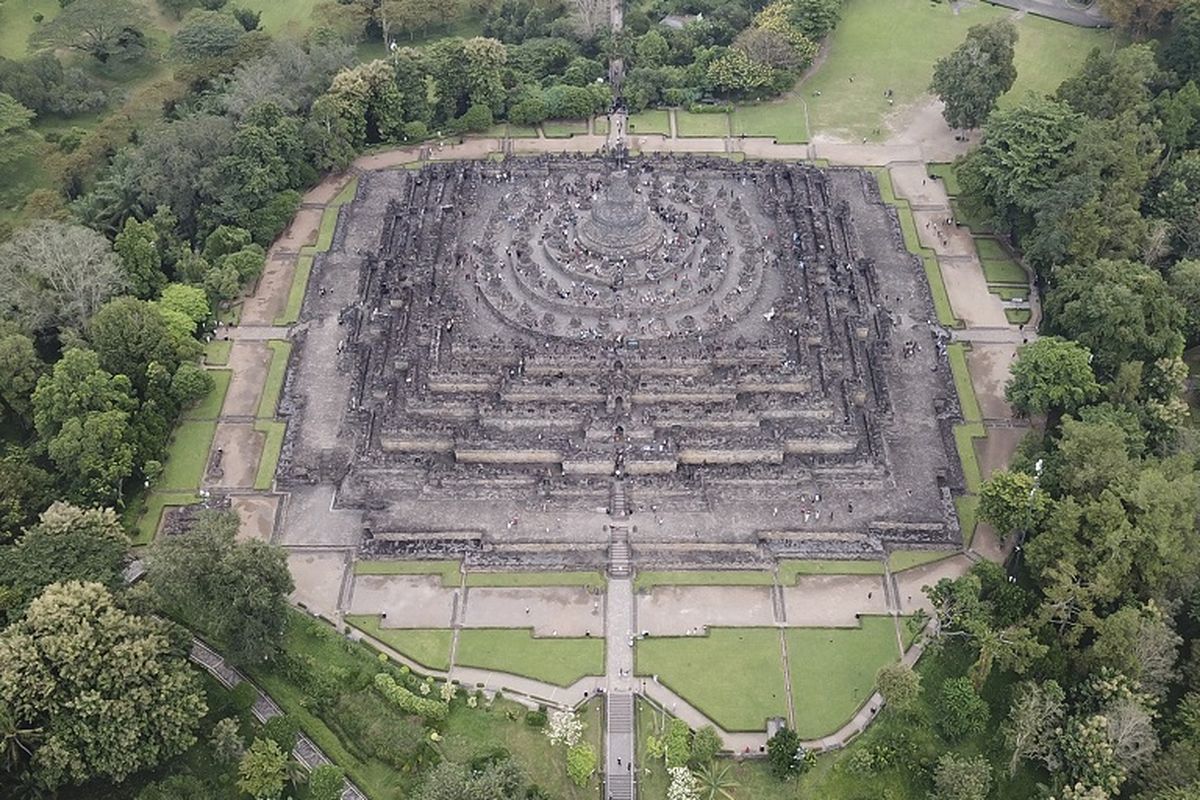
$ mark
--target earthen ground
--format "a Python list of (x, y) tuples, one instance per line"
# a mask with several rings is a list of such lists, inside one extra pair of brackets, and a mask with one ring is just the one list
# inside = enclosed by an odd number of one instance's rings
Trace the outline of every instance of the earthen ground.
[(966, 353), (968, 367), (984, 419), (989, 420), (1007, 420), (1013, 418), (1013, 412), (1005, 398), (1005, 387), (1011, 376), (1010, 369), (1015, 359), (1018, 345), (1014, 343), (995, 344), (973, 343)]
[(245, 342), (235, 341), (230, 350), (228, 367), (233, 373), (221, 412), (223, 417), (252, 417), (256, 416), (266, 376), (269, 370), (272, 357), (272, 350), (261, 342)]
[(463, 627), (533, 628), (535, 636), (598, 637), (604, 635), (604, 596), (590, 592), (584, 587), (522, 587), (518, 588), (468, 587), (463, 620)]
[(265, 434), (254, 429), (253, 422), (234, 422), (220, 421), (217, 426), (210, 452), (209, 465), (204, 488), (239, 489), (253, 489), (265, 440)]
[(273, 325), (275, 320), (285, 310), (296, 266), (296, 254), (281, 252), (276, 246), (270, 253), (263, 272), (258, 281), (258, 289), (243, 302), (241, 325)]
[(448, 628), (452, 625), (459, 588), (442, 586), (440, 575), (355, 575), (349, 614), (381, 615), (381, 626), (401, 628)]
[[(310, 246), (315, 244), (324, 210), (319, 207), (312, 207), (305, 205), (298, 212), (292, 222), (272, 247), (272, 252), (294, 253), (304, 246)], [(320, 186), (325, 186), (324, 181)]]
[(770, 586), (658, 586), (636, 596), (636, 619), (639, 632), (648, 632), (653, 636), (676, 636), (702, 633), (706, 627), (758, 627), (774, 625), (775, 621)]
[(972, 564), (971, 560), (964, 555), (960, 555), (924, 566), (906, 570), (894, 575), (899, 592), (901, 614), (910, 615), (921, 609), (932, 616), (934, 609), (923, 588), (932, 587), (942, 578), (956, 578), (966, 574)]
[(280, 498), (275, 495), (249, 494), (239, 494), (231, 497), (231, 507), (239, 514), (240, 524), (237, 536), (239, 540), (255, 540), (266, 541), (270, 539), (275, 523)]
[(857, 627), (859, 615), (888, 613), (882, 575), (817, 575), (800, 577), (796, 586), (782, 587), (788, 626)]
[(288, 566), (295, 585), (291, 600), (313, 612), (332, 620), (338, 618), (338, 606), (343, 576), (346, 568), (348, 553), (332, 551), (300, 551), (294, 550), (288, 553)]

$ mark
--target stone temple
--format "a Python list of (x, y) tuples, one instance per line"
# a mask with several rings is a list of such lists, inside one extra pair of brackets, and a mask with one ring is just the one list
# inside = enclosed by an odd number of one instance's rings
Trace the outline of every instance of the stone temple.
[[(895, 213), (881, 202), (873, 176), (863, 171), (785, 163), (740, 164), (720, 159), (547, 157), (443, 164), (363, 174), (354, 201), (343, 207), (331, 250), (316, 259), (282, 407), (291, 418), (277, 480), (292, 496), (289, 519), (310, 521), (312, 542), (336, 535), (364, 558), (460, 556), (479, 566), (597, 567), (618, 547), (640, 565), (759, 567), (781, 557), (877, 557), (890, 548), (953, 547), (960, 541), (953, 499), (964, 487), (951, 429), (960, 416), (922, 262), (905, 251)], [(335, 534), (317, 529), (339, 512), (343, 527)]]

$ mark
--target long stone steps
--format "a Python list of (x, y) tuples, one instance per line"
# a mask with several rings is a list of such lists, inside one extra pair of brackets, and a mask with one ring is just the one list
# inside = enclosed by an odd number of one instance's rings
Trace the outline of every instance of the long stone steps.
[(634, 781), (634, 695), (628, 692), (609, 693), (607, 700), (606, 727), (607, 755), (605, 761), (605, 800), (634, 800), (636, 795)]

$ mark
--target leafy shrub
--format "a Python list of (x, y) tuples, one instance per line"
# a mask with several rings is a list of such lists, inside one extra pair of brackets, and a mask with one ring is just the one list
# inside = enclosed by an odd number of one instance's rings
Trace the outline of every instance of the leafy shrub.
[(374, 684), (377, 690), (387, 699), (398, 706), (402, 710), (432, 721), (440, 721), (445, 719), (448, 713), (448, 704), (437, 700), (432, 700), (418, 696), (406, 688), (398, 684), (392, 676), (386, 673), (378, 673), (374, 679)]
[(594, 748), (587, 742), (575, 745), (568, 750), (567, 759), (567, 769), (569, 777), (578, 787), (585, 787), (588, 783), (597, 766), (597, 755)]
[(530, 727), (539, 729), (544, 727), (547, 723), (547, 715), (544, 710), (528, 711), (525, 716), (525, 724)]
[(664, 738), (664, 751), (667, 768), (685, 766), (691, 755), (691, 732), (686, 723), (678, 719), (672, 719)]
[(435, 762), (437, 758), (429, 743), (428, 732), (423, 722), (417, 717), (405, 714), (390, 704), (380, 704), (373, 691), (366, 689), (341, 695), (323, 717), (339, 734), (340, 740), (363, 757), (375, 758), (399, 770), (414, 770)]
[(939, 703), (936, 708), (936, 722), (939, 730), (948, 740), (957, 741), (984, 731), (988, 724), (989, 710), (985, 702), (976, 691), (969, 678), (961, 677), (947, 680), (942, 684)]

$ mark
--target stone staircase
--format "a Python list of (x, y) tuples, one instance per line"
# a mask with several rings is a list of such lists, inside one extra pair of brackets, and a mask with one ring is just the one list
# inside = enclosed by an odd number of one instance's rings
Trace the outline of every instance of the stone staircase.
[(626, 529), (614, 527), (610, 540), (609, 555), (609, 575), (614, 578), (627, 578), (631, 572), (630, 561), (631, 552)]
[(615, 518), (623, 518), (627, 516), (628, 512), (626, 503), (625, 488), (621, 480), (614, 480), (611, 489), (609, 515)]
[(607, 756), (605, 762), (605, 800), (634, 800), (636, 793), (634, 781), (634, 695), (628, 692), (609, 693), (607, 700), (606, 728)]

